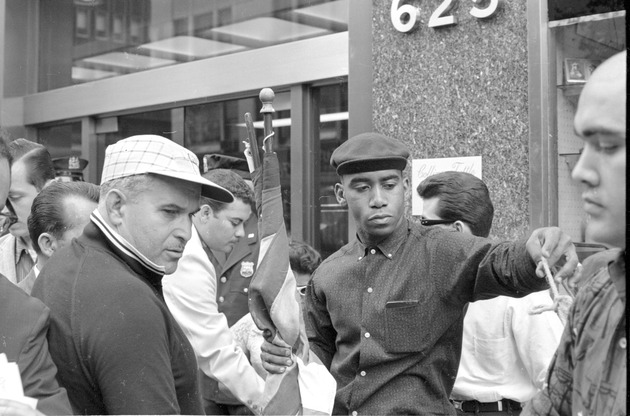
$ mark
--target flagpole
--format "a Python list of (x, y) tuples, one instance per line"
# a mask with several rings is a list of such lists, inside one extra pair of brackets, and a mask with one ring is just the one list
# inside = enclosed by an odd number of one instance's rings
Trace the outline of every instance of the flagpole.
[(248, 135), (249, 145), (249, 150), (253, 163), (254, 169), (258, 168), (261, 164), (260, 157), (260, 153), (258, 145), (252, 118), (250, 113), (246, 112), (244, 116), (247, 131)]
[(272, 105), (275, 95), (274, 91), (270, 88), (263, 88), (259, 94), (259, 98), (262, 103), (262, 107), (260, 112), (263, 116), (264, 133), (263, 148), (267, 154), (273, 152), (273, 141), (272, 139), (274, 134), (272, 122), (273, 114), (275, 111)]

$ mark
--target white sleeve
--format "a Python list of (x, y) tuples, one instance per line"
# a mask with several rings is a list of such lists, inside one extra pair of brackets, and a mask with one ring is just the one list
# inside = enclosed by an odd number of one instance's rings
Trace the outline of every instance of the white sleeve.
[(509, 304), (512, 311), (512, 328), (519, 355), (523, 362), (532, 382), (538, 389), (542, 389), (546, 376), (548, 367), (558, 347), (564, 327), (554, 310), (535, 315), (529, 315), (529, 310), (534, 306), (549, 305), (553, 303), (547, 290), (533, 293), (523, 298)]
[(264, 389), (264, 381), (256, 372), (241, 349), (235, 342), (224, 315), (218, 311), (216, 300), (216, 273), (202, 247), (196, 231), (193, 227), (193, 238), (189, 241), (179, 262), (176, 272), (163, 278), (163, 293), (170, 311), (185, 333), (195, 352), (199, 368), (208, 376), (224, 384), (237, 399), (250, 408), (254, 405), (259, 405)]

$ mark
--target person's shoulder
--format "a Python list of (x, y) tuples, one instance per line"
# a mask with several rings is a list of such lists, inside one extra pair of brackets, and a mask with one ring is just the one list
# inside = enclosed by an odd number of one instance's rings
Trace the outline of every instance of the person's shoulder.
[(582, 265), (582, 276), (586, 277), (587, 279), (596, 275), (597, 275), (600, 270), (607, 267), (611, 263), (618, 259), (621, 253), (621, 249), (609, 249), (594, 254), (590, 256), (585, 259)]
[(446, 228), (434, 226), (423, 226), (417, 221), (413, 220), (409, 222), (409, 230), (410, 228), (409, 238), (415, 240), (414, 244), (422, 244), (434, 251), (445, 252), (458, 251), (462, 249), (474, 246), (476, 244), (481, 244), (492, 243), (489, 239), (461, 232), (451, 228)]
[(356, 245), (359, 243), (354, 239), (340, 248), (325, 259), (321, 263), (316, 270), (315, 273), (321, 269), (327, 269), (325, 268), (335, 267), (338, 263), (346, 261), (356, 250)]
[(610, 249), (590, 256), (585, 260), (583, 264), (579, 286), (579, 290), (575, 302), (575, 308), (581, 308), (588, 307), (592, 302), (596, 302), (603, 292), (605, 292), (614, 285), (608, 270), (609, 265), (619, 259), (622, 251), (618, 249)]
[(33, 320), (38, 320), (41, 315), (49, 313), (47, 307), (38, 299), (28, 295), (24, 291), (0, 274), (0, 317), (4, 319), (11, 320), (19, 318), (23, 322)]
[(123, 298), (129, 294), (133, 295), (139, 291), (150, 291), (148, 285), (144, 283), (124, 260), (113, 253), (98, 246), (94, 246), (75, 239), (70, 245), (61, 249), (52, 256), (41, 272), (37, 280), (43, 277), (65, 282), (73, 287), (74, 294), (97, 299), (106, 297)]

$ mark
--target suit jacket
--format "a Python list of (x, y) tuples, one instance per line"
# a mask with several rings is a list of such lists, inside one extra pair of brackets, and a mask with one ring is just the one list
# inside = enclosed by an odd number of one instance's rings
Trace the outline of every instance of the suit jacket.
[[(194, 349), (199, 368), (205, 375), (224, 384), (239, 401), (253, 409), (263, 397), (264, 381), (258, 375), (241, 349), (237, 347), (224, 315), (218, 311), (215, 298), (216, 284), (215, 270), (205, 251), (196, 228), (193, 226), (192, 237), (187, 243), (177, 268), (173, 274), (165, 275), (162, 281), (165, 300), (172, 314), (183, 330)], [(204, 398), (212, 400), (217, 398), (217, 385), (202, 378)]]
[(249, 286), (257, 265), (260, 244), (258, 236), (258, 217), (252, 214), (245, 224), (245, 237), (240, 240), (230, 253), (228, 257), (221, 267), (221, 273), (217, 275), (217, 298), (218, 310), (227, 316), (228, 325), (231, 326), (249, 312), (248, 299)]
[(37, 408), (40, 412), (48, 415), (71, 414), (71, 409), (65, 389), (61, 388), (56, 379), (57, 369), (50, 356), (46, 337), (49, 325), (49, 309), (37, 299), (29, 296), (0, 274), (0, 353), (6, 354), (8, 361), (17, 363), (19, 369), (25, 396), (38, 399)]

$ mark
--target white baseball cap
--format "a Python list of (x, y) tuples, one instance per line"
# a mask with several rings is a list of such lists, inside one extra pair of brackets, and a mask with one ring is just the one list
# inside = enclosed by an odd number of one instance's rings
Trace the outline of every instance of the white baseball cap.
[(156, 135), (136, 135), (119, 141), (107, 147), (105, 157), (101, 181), (101, 185), (111, 180), (136, 175), (149, 173), (173, 178), (201, 185), (201, 195), (221, 202), (229, 203), (234, 201), (234, 196), (226, 189), (202, 177), (199, 170), (198, 158), (194, 153), (166, 138)]

